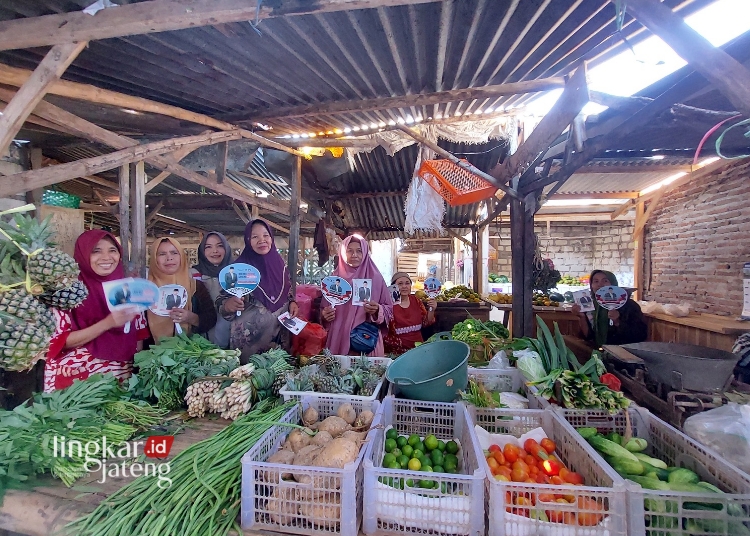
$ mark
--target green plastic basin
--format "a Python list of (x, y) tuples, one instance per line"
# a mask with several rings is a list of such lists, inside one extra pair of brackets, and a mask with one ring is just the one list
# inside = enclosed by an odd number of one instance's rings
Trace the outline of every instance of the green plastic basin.
[(444, 402), (453, 402), (458, 396), (457, 391), (466, 389), (468, 381), (468, 359), (471, 348), (464, 342), (452, 340), (439, 340), (434, 342), (423, 344), (403, 354), (390, 364), (386, 372), (386, 378), (397, 387), (401, 395), (405, 398), (416, 400)]

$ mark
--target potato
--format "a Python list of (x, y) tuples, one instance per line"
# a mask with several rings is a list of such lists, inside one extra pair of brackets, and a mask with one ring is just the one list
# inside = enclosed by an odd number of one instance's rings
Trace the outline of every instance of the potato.
[(354, 423), (354, 428), (361, 428), (368, 429), (372, 423), (374, 416), (373, 411), (365, 410), (360, 413)]
[(311, 445), (323, 446), (329, 442), (333, 439), (330, 433), (326, 431), (321, 431), (316, 434), (311, 440)]
[(325, 431), (329, 432), (333, 438), (337, 438), (349, 429), (349, 424), (345, 420), (338, 416), (330, 416), (320, 423), (318, 429), (318, 433)]
[(337, 416), (341, 417), (347, 424), (351, 425), (355, 422), (357, 414), (353, 407), (350, 403), (345, 403), (340, 406), (337, 410)]
[(319, 415), (316, 409), (312, 407), (308, 407), (303, 414), (302, 420), (304, 425), (308, 427), (318, 422)]
[[(295, 457), (292, 464), (298, 466), (312, 466), (316, 457), (322, 449), (322, 448), (316, 445), (309, 445), (300, 450)], [(293, 478), (298, 482), (306, 484), (312, 482), (310, 475), (299, 473), (292, 473)]]
[(322, 503), (304, 503), (300, 505), (300, 513), (306, 517), (308, 522), (312, 523), (314, 527), (331, 528), (340, 523), (341, 513), (340, 500), (337, 496), (325, 495)]
[(299, 506), (296, 502), (298, 499), (294, 488), (283, 486), (277, 486), (271, 497), (268, 499), (266, 507), (272, 521), (284, 525), (289, 525), (293, 523), (298, 514)]
[(310, 444), (311, 437), (306, 433), (299, 429), (294, 429), (289, 435), (287, 439), (291, 446), (292, 450), (296, 453), (302, 449)]
[[(295, 457), (295, 453), (290, 450), (282, 450), (284, 449), (278, 451), (268, 458), (267, 462), (280, 464), (291, 465)], [(263, 480), (269, 482), (278, 482), (279, 480), (278, 471), (271, 470), (263, 472)], [(291, 473), (281, 473), (281, 479), (288, 479), (292, 478)]]
[(353, 441), (342, 437), (334, 439), (325, 446), (318, 454), (313, 463), (317, 467), (334, 468), (343, 469), (346, 464), (355, 461), (359, 453), (359, 446)]
[(368, 432), (358, 432), (353, 430), (349, 430), (344, 433), (341, 437), (345, 439), (349, 439), (359, 446), (365, 440)]

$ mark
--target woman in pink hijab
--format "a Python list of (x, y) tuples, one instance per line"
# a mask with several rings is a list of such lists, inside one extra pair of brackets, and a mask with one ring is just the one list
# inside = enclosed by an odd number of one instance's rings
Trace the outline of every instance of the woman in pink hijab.
[(350, 351), (350, 334), (353, 328), (367, 321), (377, 324), (380, 328), (380, 334), (374, 351), (369, 356), (384, 356), (383, 336), (387, 331), (387, 326), (393, 316), (392, 297), (380, 272), (370, 257), (368, 245), (365, 239), (358, 235), (352, 235), (343, 240), (339, 251), (338, 266), (333, 275), (345, 279), (351, 284), (354, 279), (372, 279), (371, 300), (365, 301), (363, 306), (354, 306), (351, 301), (336, 307), (328, 306), (322, 309), (321, 314), (328, 330), (328, 347), (334, 355), (358, 354)]

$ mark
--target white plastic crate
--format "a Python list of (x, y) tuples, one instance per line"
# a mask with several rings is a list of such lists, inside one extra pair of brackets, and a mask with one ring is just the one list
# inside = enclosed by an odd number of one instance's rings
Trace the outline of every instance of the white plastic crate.
[[(253, 448), (242, 457), (241, 526), (247, 530), (269, 530), (278, 532), (321, 536), (330, 535), (357, 536), (362, 518), (363, 457), (381, 419), (380, 405), (379, 401), (370, 401), (317, 398), (307, 393), (304, 400), (292, 409), (283, 420), (287, 422), (300, 423), (303, 411), (312, 405), (318, 412), (320, 420), (335, 414), (340, 405), (349, 401), (357, 412), (369, 410), (375, 414), (371, 429), (357, 459), (342, 469), (335, 469), (295, 466), (265, 462), (268, 458), (280, 448), (291, 428), (278, 425), (269, 429)], [(289, 473), (307, 476), (307, 483), (282, 479)]]
[(474, 378), (478, 381), (482, 382), (487, 389), (494, 392), (517, 392), (524, 387), (525, 381), (523, 376), (519, 370), (515, 368), (502, 369), (482, 368), (468, 367), (468, 374), (469, 378)]
[[(408, 400), (386, 397), (383, 402), (381, 423), (386, 427), (393, 425), (401, 435), (417, 434), (421, 437), (432, 434), (443, 440), (457, 439), (461, 446), (459, 460), (462, 474), (430, 473), (415, 471), (386, 469), (381, 466), (384, 453), (384, 429), (377, 431), (368, 447), (364, 462), (364, 513), (362, 530), (366, 535), (417, 534), (483, 536), (485, 532), (484, 515), (484, 471), (478, 468), (478, 462), (466, 411), (462, 405)], [(437, 489), (424, 489), (407, 485), (409, 480), (418, 481), (426, 477), (440, 484)], [(392, 479), (395, 488), (384, 484), (387, 479)], [(405, 489), (399, 489), (402, 482)]]
[[(293, 391), (288, 390), (286, 386), (282, 387), (279, 392), (285, 402), (291, 400), (300, 400), (305, 396), (311, 394), (317, 397), (326, 398), (333, 400), (340, 400), (344, 399), (349, 401), (358, 400), (366, 402), (374, 401), (378, 399), (381, 390), (385, 381), (385, 374), (377, 385), (372, 395), (368, 397), (345, 394)], [(343, 369), (347, 369), (351, 368), (353, 362), (360, 358), (356, 356), (348, 356), (336, 355), (335, 357), (340, 363)], [(367, 359), (377, 365), (382, 365), (387, 368), (393, 360), (385, 357), (367, 357)]]
[[(750, 533), (750, 480), (713, 450), (705, 447), (641, 407), (628, 408), (633, 437), (644, 438), (648, 443), (646, 454), (663, 461), (670, 466), (686, 467), (697, 473), (701, 479), (722, 489), (727, 494), (705, 493), (687, 493), (668, 491), (647, 490), (628, 480), (628, 526), (630, 536), (678, 536), (698, 534), (702, 536), (743, 536)], [(623, 435), (626, 427), (625, 411), (612, 416), (604, 411), (558, 410), (558, 414), (563, 417), (571, 428), (594, 427), (603, 433), (616, 432)], [(713, 504), (717, 510), (699, 510), (692, 508), (697, 503)], [(598, 458), (599, 463), (606, 463), (603, 458), (587, 443), (586, 448), (590, 455)], [(645, 504), (653, 507), (646, 511)]]
[[(582, 486), (511, 482), (498, 481), (493, 478), (480, 446), (476, 439), (477, 456), (486, 473), (488, 525), (488, 536), (530, 536), (534, 535), (551, 536), (615, 536), (627, 534), (626, 516), (627, 488), (623, 480), (615, 471), (585, 450), (582, 439), (558, 416), (552, 410), (518, 410), (466, 407), (473, 424), (478, 425), (493, 434), (506, 434), (518, 437), (538, 427), (543, 428), (547, 436), (556, 443), (556, 454), (569, 470), (579, 473), (587, 484)], [(557, 518), (563, 522), (542, 521), (530, 517), (529, 507), (515, 504), (520, 497), (536, 505), (541, 494), (576, 496), (576, 503), (548, 503), (542, 508), (549, 519)], [(594, 502), (580, 505), (579, 499), (588, 499)]]
[(525, 384), (526, 393), (529, 401), (529, 409), (533, 409), (538, 410), (544, 409), (552, 407), (552, 404), (545, 398), (539, 396), (539, 391), (537, 387), (538, 386)]

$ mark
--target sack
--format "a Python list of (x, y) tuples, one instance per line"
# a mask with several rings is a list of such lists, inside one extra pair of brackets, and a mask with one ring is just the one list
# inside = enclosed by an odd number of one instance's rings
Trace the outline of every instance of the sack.
[(380, 330), (376, 324), (369, 322), (364, 322), (354, 328), (353, 328), (350, 334), (350, 349), (355, 352), (368, 354), (374, 351), (378, 341)]
[(685, 434), (706, 446), (713, 449), (727, 461), (745, 472), (750, 472), (750, 406), (732, 403), (717, 408), (696, 414), (685, 420), (683, 427)]

